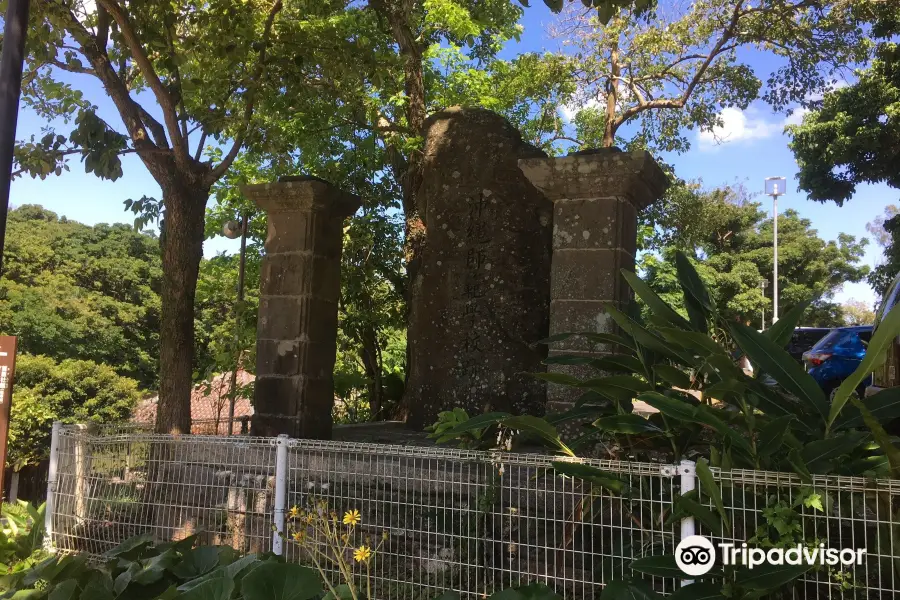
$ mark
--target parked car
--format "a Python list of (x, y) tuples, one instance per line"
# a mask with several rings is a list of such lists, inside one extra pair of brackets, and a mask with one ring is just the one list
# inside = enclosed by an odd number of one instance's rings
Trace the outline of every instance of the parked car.
[(806, 327), (798, 327), (794, 331), (786, 348), (789, 354), (796, 360), (802, 363), (802, 357), (804, 353), (808, 351), (831, 331), (831, 328)]
[[(856, 370), (865, 354), (873, 329), (871, 325), (834, 328), (802, 356), (803, 360), (808, 372), (829, 396), (835, 392), (844, 379)], [(861, 398), (866, 388), (871, 382), (870, 376), (856, 390)]]
[[(865, 391), (866, 398), (885, 388), (898, 386), (897, 376), (900, 357), (900, 341), (896, 337), (889, 347), (886, 358), (883, 364), (875, 369), (872, 379), (872, 383)], [(885, 295), (876, 313), (874, 326), (876, 330), (883, 317), (900, 301), (900, 275), (899, 273)]]

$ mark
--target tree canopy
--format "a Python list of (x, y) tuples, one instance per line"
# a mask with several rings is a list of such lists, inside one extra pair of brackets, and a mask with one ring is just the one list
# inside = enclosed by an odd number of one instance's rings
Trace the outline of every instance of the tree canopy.
[(805, 115), (801, 124), (788, 128), (792, 139), (791, 146), (799, 167), (799, 188), (808, 194), (810, 199), (823, 202), (832, 201), (840, 205), (850, 199), (860, 184), (883, 182), (894, 188), (900, 188), (900, 103), (900, 45), (895, 41), (900, 29), (900, 6), (892, 2), (876, 4), (877, 17), (871, 29), (872, 38), (880, 39), (875, 48), (875, 58), (867, 68), (856, 72), (857, 80), (853, 84), (831, 91), (813, 105), (814, 110)]
[(110, 365), (119, 375), (136, 379), (143, 388), (155, 389), (158, 381), (160, 260), (158, 240), (124, 225), (84, 225), (33, 205), (24, 205), (9, 213), (3, 277), (0, 281), (0, 334), (20, 336), (20, 352), (45, 355), (56, 360), (79, 359)]
[[(691, 2), (667, 2), (656, 7), (651, 18), (642, 18), (643, 3), (619, 11), (605, 24), (601, 15), (572, 3), (569, 16), (555, 34), (574, 49), (575, 80), (579, 89), (574, 102), (579, 109), (574, 120), (578, 141), (586, 146), (609, 146), (630, 141), (664, 151), (685, 151), (690, 144), (684, 132), (694, 129), (710, 130), (721, 125), (720, 111), (728, 106), (744, 109), (759, 96), (780, 110), (794, 103), (805, 104), (811, 94), (826, 89), (841, 67), (867, 60), (867, 47), (863, 25), (871, 3), (867, 0), (852, 3), (843, 1), (769, 0), (756, 4), (747, 0), (698, 0)], [(782, 63), (763, 84), (742, 50), (757, 50), (774, 54)], [(622, 126), (634, 123), (634, 140), (619, 140)]]
[[(773, 273), (773, 222), (739, 185), (703, 191), (699, 184), (679, 182), (667, 196), (664, 207), (656, 217), (652, 230), (644, 234), (645, 252), (639, 266), (649, 284), (669, 303), (682, 307), (673, 256), (679, 249), (696, 261), (698, 270), (726, 316), (758, 323), (762, 310), (772, 315), (771, 285), (766, 291), (759, 284), (764, 280), (771, 282)], [(844, 323), (841, 309), (831, 299), (844, 283), (860, 281), (868, 274), (868, 267), (860, 264), (868, 240), (841, 233), (835, 241), (822, 241), (808, 219), (803, 218), (793, 209), (779, 215), (779, 311), (784, 313), (797, 304), (810, 301), (812, 305), (804, 320), (804, 325), (836, 326)]]
[(8, 464), (17, 469), (27, 464), (34, 464), (49, 456), (52, 422), (77, 423), (103, 423), (120, 421), (129, 417), (140, 396), (137, 384), (133, 379), (119, 376), (111, 366), (85, 360), (65, 359), (59, 363), (48, 357), (23, 354), (17, 359), (16, 378), (10, 420)]

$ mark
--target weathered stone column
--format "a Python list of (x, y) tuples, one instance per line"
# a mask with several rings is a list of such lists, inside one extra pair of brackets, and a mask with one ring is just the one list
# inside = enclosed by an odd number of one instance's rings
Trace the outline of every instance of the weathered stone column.
[(544, 370), (542, 362), (546, 352), (533, 344), (547, 335), (548, 319), (552, 203), (530, 184), (517, 166), (520, 158), (547, 156), (523, 140), (520, 133), (501, 116), (483, 109), (455, 107), (436, 113), (426, 121), (421, 183), (417, 193), (426, 240), (418, 255), (419, 264), (412, 282), (408, 338), (410, 362), (406, 398), (409, 407), (408, 426), (418, 429), (435, 422), (439, 412), (461, 407), (472, 416), (489, 411), (505, 411), (518, 414), (543, 414), (546, 401), (544, 384), (526, 373)]
[[(634, 270), (637, 234), (637, 215), (639, 211), (660, 198), (667, 187), (667, 179), (651, 155), (644, 151), (628, 153), (612, 148), (573, 154), (565, 157), (524, 159), (518, 163), (527, 178), (554, 203), (553, 232), (553, 249), (551, 267), (550, 335), (568, 332), (614, 332), (615, 325), (604, 309), (605, 304), (625, 305), (632, 299), (631, 290), (619, 274), (622, 268)], [(564, 411), (581, 392), (571, 388), (550, 384), (548, 388), (548, 411)], [(589, 343), (579, 338), (571, 338), (551, 346), (550, 355), (590, 353)], [(582, 376), (587, 368), (554, 365), (548, 370)]]
[(337, 319), (340, 290), (340, 269), (344, 220), (356, 211), (361, 203), (357, 196), (343, 192), (324, 181), (313, 178), (284, 178), (277, 183), (244, 186), (243, 191), (268, 215), (268, 234), (265, 244), (266, 253), (261, 266), (261, 286), (257, 336), (257, 371), (252, 428), (255, 435), (273, 436), (284, 433), (295, 437), (329, 439), (332, 431), (333, 371), (336, 354)]

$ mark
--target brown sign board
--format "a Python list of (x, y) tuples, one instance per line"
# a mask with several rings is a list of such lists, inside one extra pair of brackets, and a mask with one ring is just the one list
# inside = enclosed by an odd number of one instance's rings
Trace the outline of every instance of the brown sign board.
[(4, 478), (5, 472), (10, 415), (16, 358), (17, 338), (13, 336), (0, 336), (0, 495), (5, 496)]

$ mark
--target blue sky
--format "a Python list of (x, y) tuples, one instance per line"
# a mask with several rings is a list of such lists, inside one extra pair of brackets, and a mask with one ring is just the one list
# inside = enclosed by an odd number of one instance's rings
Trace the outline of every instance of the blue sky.
[[(789, 193), (779, 199), (779, 212), (791, 207), (810, 220), (824, 240), (834, 239), (842, 232), (861, 237), (866, 236), (865, 224), (881, 213), (887, 204), (896, 203), (900, 194), (884, 185), (863, 186), (849, 203), (842, 207), (808, 201), (796, 188), (797, 166), (787, 145), (789, 139), (782, 132), (787, 116), (773, 112), (765, 103), (757, 101), (745, 111), (729, 108), (723, 116), (727, 127), (718, 134), (727, 141), (718, 145), (696, 132), (691, 132), (693, 147), (687, 154), (665, 157), (674, 165), (679, 176), (686, 179), (701, 179), (709, 186), (742, 181), (749, 191), (761, 191), (766, 176), (786, 176)], [(124, 211), (123, 201), (145, 195), (159, 197), (159, 188), (135, 155), (123, 157), (125, 176), (115, 182), (103, 181), (85, 172), (77, 160), (71, 163), (71, 172), (42, 181), (22, 177), (12, 184), (11, 203), (15, 206), (34, 202), (67, 217), (89, 224), (101, 222), (131, 222), (134, 216)], [(532, 0), (523, 22), (525, 30), (521, 43), (509, 45), (502, 54), (507, 58), (524, 51), (556, 50), (558, 44), (547, 36), (546, 27), (553, 17), (540, 0)], [(86, 90), (88, 98), (109, 115), (113, 109), (99, 85), (89, 78), (81, 78), (79, 87)], [(858, 299), (872, 304), (876, 297), (865, 283), (845, 285), (837, 300)], [(27, 111), (21, 111), (17, 138), (22, 139), (40, 131), (43, 121)], [(210, 256), (221, 250), (236, 251), (236, 242), (220, 238), (205, 242), (205, 255)], [(759, 75), (773, 68), (772, 59), (762, 55), (744, 55)], [(881, 253), (880, 249), (870, 244), (865, 262), (873, 266)], [(109, 119), (112, 124), (121, 125), (117, 120)], [(771, 212), (771, 201), (764, 204)]]

